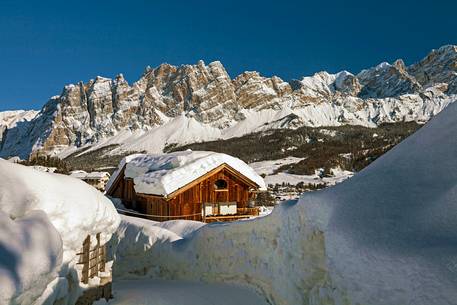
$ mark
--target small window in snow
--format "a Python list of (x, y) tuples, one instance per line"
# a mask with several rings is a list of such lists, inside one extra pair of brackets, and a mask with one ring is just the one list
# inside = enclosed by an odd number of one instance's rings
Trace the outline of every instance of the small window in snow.
[(215, 189), (218, 190), (223, 190), (227, 189), (227, 182), (225, 180), (221, 179), (217, 180), (216, 179), (215, 185)]

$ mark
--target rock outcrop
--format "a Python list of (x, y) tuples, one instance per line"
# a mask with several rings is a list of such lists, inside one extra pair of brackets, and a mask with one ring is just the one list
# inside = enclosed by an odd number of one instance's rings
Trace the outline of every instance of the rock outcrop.
[[(320, 72), (308, 77), (288, 82), (278, 77), (265, 77), (256, 72), (244, 72), (232, 80), (220, 62), (213, 62), (208, 65), (201, 61), (194, 65), (176, 66), (165, 64), (153, 69), (148, 66), (138, 81), (130, 85), (121, 74), (112, 79), (99, 77), (86, 83), (67, 85), (59, 96), (52, 97), (36, 117), (26, 124), (15, 125), (0, 123), (0, 156), (5, 157), (18, 155), (24, 158), (36, 150), (48, 153), (61, 154), (79, 147), (101, 143), (121, 144), (130, 143), (128, 148), (159, 151), (167, 144), (184, 143), (237, 136), (256, 131), (277, 128), (295, 128), (301, 126), (334, 126), (346, 124), (355, 124), (374, 127), (378, 124), (386, 122), (411, 121), (425, 122), (456, 99), (457, 89), (457, 46), (445, 46), (431, 52), (426, 58), (408, 68), (401, 59), (392, 64), (384, 63), (354, 75), (345, 71), (334, 74)], [(146, 145), (132, 144), (140, 138)]]
[(401, 59), (395, 61), (392, 65), (388, 63), (383, 63), (373, 68), (360, 72), (357, 76), (363, 87), (359, 95), (361, 98), (374, 98), (393, 97), (405, 94), (412, 94), (420, 91), (422, 87), (415, 78), (410, 75), (407, 71), (404, 63)]

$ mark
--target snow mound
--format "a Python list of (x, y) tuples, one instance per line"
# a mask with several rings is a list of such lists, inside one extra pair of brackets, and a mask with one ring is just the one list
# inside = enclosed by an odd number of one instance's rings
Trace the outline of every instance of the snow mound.
[(0, 296), (0, 304), (10, 304), (10, 300), (16, 300), (22, 304), (32, 304), (35, 298), (42, 293), (48, 283), (55, 279), (58, 265), (62, 263), (62, 242), (59, 234), (49, 220), (46, 214), (41, 211), (31, 211), (22, 217), (13, 220), (6, 214), (0, 211), (0, 281), (1, 285)]
[(134, 186), (137, 193), (160, 195), (166, 196), (181, 188), (221, 165), (226, 164), (236, 170), (259, 186), (260, 190), (266, 190), (266, 186), (264, 180), (251, 168), (241, 160), (225, 154), (205, 151), (194, 151), (189, 150), (159, 155), (137, 154), (127, 157), (122, 160), (118, 169), (111, 178), (106, 189), (109, 189), (125, 165), (125, 177), (134, 178)]
[(122, 222), (128, 225), (133, 225), (139, 228), (146, 227), (157, 227), (171, 232), (176, 235), (178, 239), (185, 238), (205, 225), (205, 223), (197, 221), (172, 220), (163, 222), (159, 222), (125, 215), (121, 215)]
[(205, 225), (206, 224), (201, 222), (195, 221), (170, 220), (172, 221), (161, 222), (157, 222), (156, 226), (166, 229), (175, 233), (181, 237), (181, 238), (185, 238), (187, 237)]
[[(118, 229), (112, 240), (112, 244), (114, 245), (112, 254), (116, 262), (116, 266), (113, 270), (115, 279), (129, 278), (135, 278), (139, 275), (144, 275), (145, 267), (150, 265), (149, 259), (145, 252), (151, 251), (155, 245), (160, 244), (164, 245), (187, 237), (205, 225), (204, 223), (193, 221), (178, 220), (163, 222), (159, 222), (122, 215), (122, 220)], [(129, 271), (136, 270), (133, 272)]]
[[(336, 186), (320, 191), (303, 194), (299, 202), (290, 201), (275, 208), (270, 215), (258, 219), (222, 224), (208, 224), (183, 239), (172, 240), (158, 239), (141, 252), (123, 255), (122, 259), (115, 262), (114, 268), (124, 274), (166, 279), (235, 283), (252, 287), (267, 297), (270, 303), (280, 305), (303, 304), (361, 304), (384, 305), (412, 304), (417, 305), (455, 305), (457, 298), (457, 227), (457, 128), (457, 104), (452, 104), (424, 127), (355, 176)], [(142, 261), (141, 265), (129, 264), (137, 259)]]
[[(57, 299), (74, 298), (78, 295), (79, 280), (76, 274), (77, 253), (82, 247), (84, 239), (90, 234), (93, 238), (97, 233), (101, 233), (101, 244), (106, 243), (118, 227), (120, 219), (112, 203), (99, 192), (83, 182), (68, 176), (46, 173), (0, 159), (0, 229), (0, 280), (2, 284), (0, 293), (0, 304), (34, 304), (52, 303)], [(3, 283), (7, 283), (5, 290)]]
[(457, 251), (457, 148), (457, 105), (451, 105), (444, 111), (432, 120), (428, 124), (353, 178), (333, 188), (303, 196), (301, 203), (305, 207), (308, 222), (325, 233), (325, 243), (328, 262), (334, 283), (345, 290), (353, 303), (368, 304), (440, 304), (457, 304), (457, 261), (455, 255)]

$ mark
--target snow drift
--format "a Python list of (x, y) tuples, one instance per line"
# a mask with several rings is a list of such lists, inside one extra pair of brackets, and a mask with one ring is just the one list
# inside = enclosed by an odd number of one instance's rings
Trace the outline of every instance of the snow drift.
[(208, 224), (181, 239), (170, 238), (170, 234), (147, 232), (148, 223), (130, 228), (147, 235), (154, 234), (154, 238), (139, 240), (143, 245), (142, 252), (127, 252), (122, 239), (129, 237), (119, 235), (114, 271), (117, 276), (125, 278), (143, 276), (155, 278), (199, 280), (211, 282), (233, 282), (254, 287), (274, 304), (368, 304), (391, 305), (405, 304), (424, 305), (444, 305), (457, 304), (457, 201), (457, 105), (452, 105), (423, 128), (354, 177), (334, 187), (303, 195), (299, 202), (288, 202), (275, 209), (271, 215), (258, 219), (227, 224)]
[(0, 284), (0, 304), (52, 304), (56, 301), (74, 303), (80, 292), (78, 273), (75, 265), (77, 261), (76, 253), (81, 249), (84, 239), (89, 235), (101, 234), (101, 244), (106, 243), (119, 225), (120, 219), (111, 202), (95, 189), (76, 179), (63, 175), (50, 174), (38, 171), (0, 159)]

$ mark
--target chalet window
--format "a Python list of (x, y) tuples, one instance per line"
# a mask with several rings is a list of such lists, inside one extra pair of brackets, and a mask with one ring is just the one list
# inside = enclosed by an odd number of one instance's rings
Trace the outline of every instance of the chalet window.
[(217, 180), (216, 179), (214, 186), (216, 190), (226, 190), (227, 188), (227, 182), (225, 180), (221, 179)]

